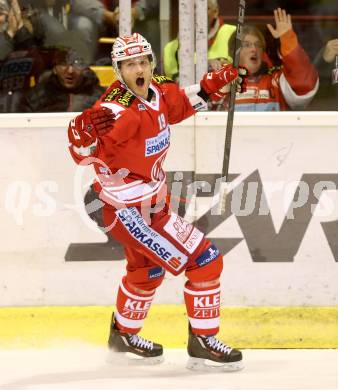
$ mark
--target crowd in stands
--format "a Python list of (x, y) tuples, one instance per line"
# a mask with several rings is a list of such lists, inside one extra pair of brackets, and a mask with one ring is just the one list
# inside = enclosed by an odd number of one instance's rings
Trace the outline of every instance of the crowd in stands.
[[(111, 44), (100, 43), (100, 38), (105, 37), (113, 38), (119, 35), (119, 0), (0, 0), (0, 113), (81, 111), (93, 104), (104, 91), (105, 87), (92, 69), (92, 65), (111, 66), (110, 54)], [(325, 31), (320, 30), (319, 20), (314, 21), (306, 40), (306, 30), (301, 31), (288, 11), (295, 8), (283, 9), (291, 2), (275, 0), (273, 4), (274, 9), (270, 23), (258, 26), (253, 23), (246, 23), (243, 31), (239, 64), (249, 69), (247, 92), (236, 94), (236, 110), (247, 111), (314, 110), (338, 110), (338, 7), (334, 1), (312, 1), (307, 11), (332, 17), (326, 20)], [(159, 71), (179, 82), (179, 42), (177, 36), (166, 44), (161, 52), (159, 17), (159, 0), (132, 0), (132, 29), (147, 37), (151, 43), (159, 60)], [(208, 0), (208, 70), (218, 69), (224, 64), (232, 62), (235, 38), (234, 20), (229, 21), (222, 15), (218, 0)], [(225, 92), (220, 100), (210, 103), (210, 110), (227, 110), (229, 94)], [(255, 14), (260, 9), (264, 15), (264, 0), (247, 2), (255, 7)], [(321, 31), (314, 45), (316, 52), (308, 48), (314, 31)]]

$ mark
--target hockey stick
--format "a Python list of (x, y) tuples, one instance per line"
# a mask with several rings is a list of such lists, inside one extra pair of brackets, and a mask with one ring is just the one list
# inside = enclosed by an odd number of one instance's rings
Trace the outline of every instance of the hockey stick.
[[(226, 131), (225, 143), (223, 161), (222, 172), (222, 176), (223, 180), (227, 181), (229, 168), (232, 136), (233, 124), (234, 113), (235, 107), (236, 87), (236, 83), (232, 83), (230, 90), (230, 95), (228, 109)], [(233, 63), (234, 67), (238, 68), (239, 64), (240, 51), (241, 49), (242, 32), (244, 21), (246, 2), (245, 0), (239, 0), (238, 9), (238, 17), (236, 29), (236, 33), (234, 49)], [(226, 189), (221, 185), (220, 192), (220, 209), (222, 215), (225, 212), (226, 194)]]

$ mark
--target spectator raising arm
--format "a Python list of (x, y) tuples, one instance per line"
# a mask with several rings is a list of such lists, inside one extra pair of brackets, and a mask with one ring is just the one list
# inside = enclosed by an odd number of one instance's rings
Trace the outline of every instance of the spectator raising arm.
[(292, 27), (291, 16), (284, 10), (279, 8), (274, 11), (275, 27), (269, 24), (267, 26), (270, 32), (275, 39), (280, 39), (281, 47), (281, 54), (283, 66), (283, 72), (280, 78), (280, 86), (284, 97), (289, 107), (293, 109), (297, 109), (305, 107), (312, 99), (318, 89), (318, 72), (311, 63), (307, 54), (299, 44), (297, 37)]
[(325, 62), (330, 63), (334, 62), (335, 59), (338, 54), (338, 37), (337, 39), (333, 39), (327, 42), (327, 44), (326, 44), (322, 55)]
[[(285, 10), (278, 8), (274, 13), (275, 26), (267, 25), (268, 29), (274, 38), (280, 40), (280, 51), (277, 53), (281, 60), (282, 66), (269, 68), (269, 59), (266, 53), (266, 42), (263, 34), (256, 26), (244, 25), (242, 32), (243, 37), (241, 46), (240, 57), (240, 65), (248, 69), (249, 73), (246, 92), (237, 94), (236, 97), (236, 110), (247, 111), (277, 111), (291, 109), (304, 109), (310, 102), (316, 93), (318, 86), (318, 74), (315, 68), (311, 63), (308, 56), (299, 44), (297, 37), (292, 28), (291, 16), (286, 14)], [(234, 42), (234, 34), (230, 42)]]

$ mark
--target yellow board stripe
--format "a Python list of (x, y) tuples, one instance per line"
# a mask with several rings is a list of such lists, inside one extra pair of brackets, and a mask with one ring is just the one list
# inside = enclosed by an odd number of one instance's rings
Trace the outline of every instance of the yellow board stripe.
[[(242, 348), (338, 348), (338, 307), (261, 307), (239, 308), (221, 308), (221, 329), (218, 337), (231, 346)], [(0, 348), (37, 348), (55, 346), (71, 341), (78, 341), (102, 345), (106, 345), (112, 308), (108, 307), (94, 307), (35, 307), (13, 308), (0, 308)], [(153, 305), (140, 335), (162, 344), (167, 348), (185, 348), (187, 341), (187, 317), (184, 305)]]

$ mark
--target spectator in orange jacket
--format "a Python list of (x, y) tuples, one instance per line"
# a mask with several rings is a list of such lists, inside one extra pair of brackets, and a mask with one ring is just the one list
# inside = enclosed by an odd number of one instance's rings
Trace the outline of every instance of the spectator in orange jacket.
[[(279, 8), (274, 11), (275, 27), (268, 23), (267, 27), (274, 38), (280, 40), (280, 50), (279, 54), (282, 66), (269, 68), (264, 58), (264, 54), (266, 49), (266, 43), (263, 35), (256, 27), (246, 25), (243, 29), (240, 57), (240, 65), (247, 68), (249, 72), (249, 76), (247, 82), (247, 90), (243, 93), (237, 93), (236, 97), (235, 106), (236, 110), (245, 111), (262, 111), (303, 110), (311, 101), (317, 92), (319, 83), (318, 73), (315, 67), (311, 63), (309, 57), (299, 44), (297, 37), (292, 27), (291, 16), (284, 10)], [(231, 41), (234, 42), (234, 36)]]

